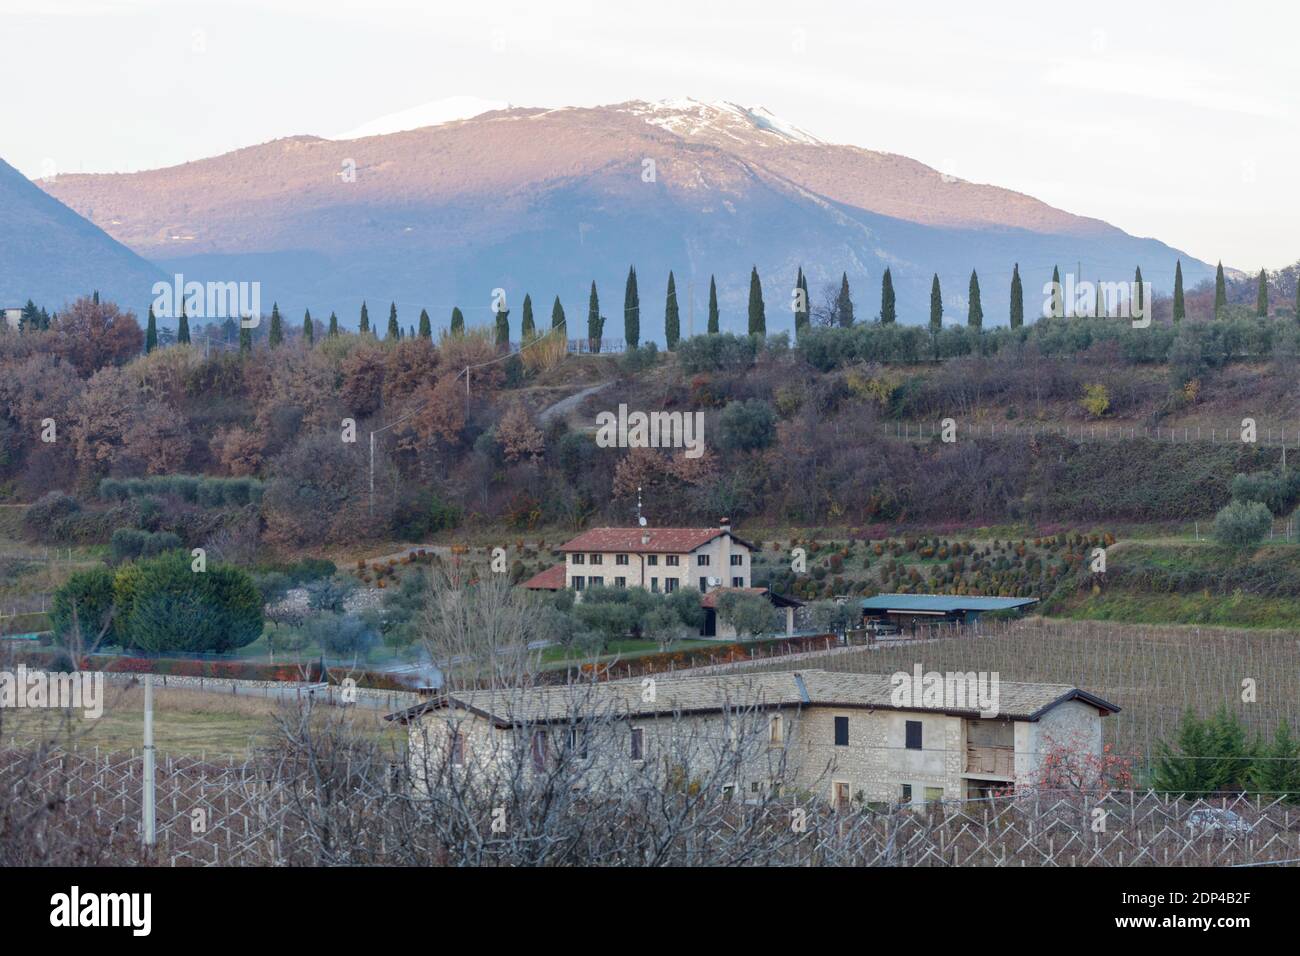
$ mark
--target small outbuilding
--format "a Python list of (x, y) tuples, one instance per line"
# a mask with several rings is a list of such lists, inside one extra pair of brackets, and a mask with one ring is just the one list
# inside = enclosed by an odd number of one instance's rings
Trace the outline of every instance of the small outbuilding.
[(1039, 602), (1037, 598), (917, 594), (881, 594), (861, 600), (863, 623), (889, 623), (906, 630), (914, 630), (918, 627), (948, 624), (972, 625), (978, 622), (982, 614), (994, 612), (1019, 612)]

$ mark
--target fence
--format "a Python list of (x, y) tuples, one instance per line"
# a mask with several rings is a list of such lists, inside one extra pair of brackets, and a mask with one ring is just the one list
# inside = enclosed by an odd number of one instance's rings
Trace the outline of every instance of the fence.
[[(1225, 426), (1198, 426), (1170, 427), (1154, 426), (1042, 424), (1032, 425), (965, 423), (955, 418), (955, 439), (1035, 438), (1047, 436), (1079, 441), (1132, 441), (1138, 439), (1179, 443), (1243, 444), (1243, 428), (1240, 422)], [(908, 440), (924, 441), (944, 437), (943, 425), (926, 422), (886, 422), (879, 425), (882, 436)], [(1273, 447), (1293, 447), (1300, 444), (1300, 429), (1257, 425), (1255, 431), (1255, 444)]]
[[(1236, 795), (1191, 801), (1149, 791), (1038, 791), (1012, 796), (933, 804), (918, 809), (855, 807), (838, 811), (821, 804), (778, 803), (752, 809), (718, 800), (702, 804), (702, 841), (727, 839), (738, 814), (759, 814), (768, 833), (781, 836), (774, 860), (791, 865), (930, 866), (1235, 866), (1278, 865), (1300, 861), (1300, 808), (1282, 801)], [(140, 755), (83, 751), (52, 751), (35, 767), (24, 752), (0, 749), (0, 801), (11, 788), (11, 772), (23, 772), (26, 795), (61, 798), (62, 805), (47, 825), (57, 830), (43, 835), (49, 845), (109, 845), (102, 862), (139, 862), (161, 866), (290, 865), (315, 862), (313, 840), (320, 837), (302, 823), (300, 807), (314, 798), (298, 784), (285, 781), (270, 762), (212, 762), (200, 758), (159, 755), (156, 794), (156, 846), (149, 851), (139, 845), (143, 767)], [(399, 803), (408, 810), (419, 799), (388, 787), (338, 796), (355, 800), (353, 812), (373, 822), (372, 863), (394, 862), (403, 845), (397, 835), (383, 832), (387, 815)], [(485, 818), (478, 838), (492, 841), (491, 822)]]

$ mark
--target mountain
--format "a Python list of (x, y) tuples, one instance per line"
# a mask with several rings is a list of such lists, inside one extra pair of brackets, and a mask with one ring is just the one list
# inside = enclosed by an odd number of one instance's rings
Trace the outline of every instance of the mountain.
[[(1090, 279), (1127, 280), (1139, 264), (1145, 277), (1167, 292), (1180, 255), (1189, 287), (1212, 275), (1211, 267), (1152, 239), (1138, 239), (1106, 223), (1061, 211), (1020, 193), (952, 178), (907, 158), (826, 142), (760, 108), (680, 100), (586, 108), (504, 108), (420, 128), (339, 141), (299, 135), (184, 165), (132, 174), (62, 176), (41, 186), (143, 256), (191, 281), (261, 282), (261, 299), (294, 314), (307, 307), (354, 321), (363, 298), (375, 309), (395, 300), (404, 325), (426, 306), (437, 325), (459, 304), (471, 325), (488, 323), (494, 289), (504, 289), (517, 331), (519, 301), (529, 291), (543, 320), (558, 293), (569, 315), (583, 321), (590, 281), (598, 281), (611, 339), (621, 336), (621, 292), (629, 263), (638, 266), (646, 338), (660, 337), (663, 292), (669, 268), (676, 272), (684, 328), (703, 329), (709, 274), (717, 274), (724, 330), (744, 330), (749, 271), (756, 264), (764, 281), (769, 332), (791, 327), (790, 298), (797, 267), (804, 266), (815, 304), (824, 286), (847, 272), (861, 319), (877, 314), (881, 273), (891, 267), (901, 322), (927, 321), (931, 274), (941, 275), (948, 321), (963, 321), (970, 271), (978, 270), (987, 325), (1005, 323), (1011, 265), (1020, 262), (1029, 315), (1037, 312), (1054, 264)], [(477, 112), (474, 101), (425, 111)], [(381, 120), (379, 130), (411, 121)]]
[(102, 295), (143, 315), (149, 304), (153, 282), (164, 278), (160, 270), (42, 190), (11, 166), (0, 160), (0, 307), (19, 307), (29, 299), (55, 312), (74, 299), (98, 289)]

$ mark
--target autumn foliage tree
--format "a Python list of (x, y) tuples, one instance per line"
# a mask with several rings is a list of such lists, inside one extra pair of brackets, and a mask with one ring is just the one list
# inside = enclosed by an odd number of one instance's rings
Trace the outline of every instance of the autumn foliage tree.
[(116, 304), (82, 297), (62, 313), (57, 322), (60, 346), (63, 354), (84, 379), (107, 365), (120, 365), (139, 355), (143, 348), (143, 334), (133, 313), (120, 311)]

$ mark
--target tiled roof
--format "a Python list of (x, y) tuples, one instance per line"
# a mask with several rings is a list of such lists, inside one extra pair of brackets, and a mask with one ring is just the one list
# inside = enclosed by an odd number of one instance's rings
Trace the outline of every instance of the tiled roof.
[(545, 590), (563, 590), (566, 586), (566, 570), (564, 564), (557, 564), (540, 572), (521, 584), (525, 589)]
[[(977, 717), (978, 710), (928, 706), (896, 707), (892, 702), (893, 683), (891, 676), (804, 670), (799, 671), (656, 678), (655, 701), (646, 703), (641, 679), (505, 690), (456, 693), (391, 716), (387, 719), (406, 721), (450, 702), (504, 725), (522, 722), (565, 722), (576, 716), (608, 715), (626, 718), (718, 711), (725, 707), (780, 707), (807, 706), (918, 711)], [(1071, 685), (1001, 681), (999, 685), (998, 717), (1034, 721), (1057, 705), (1077, 698), (1109, 714), (1121, 708)]]
[[(599, 552), (660, 553), (688, 553), (725, 533), (721, 528), (632, 528), (600, 528), (587, 531), (561, 546), (562, 552)], [(754, 551), (752, 545), (732, 535), (733, 539)], [(648, 543), (642, 543), (643, 535), (648, 537)]]

